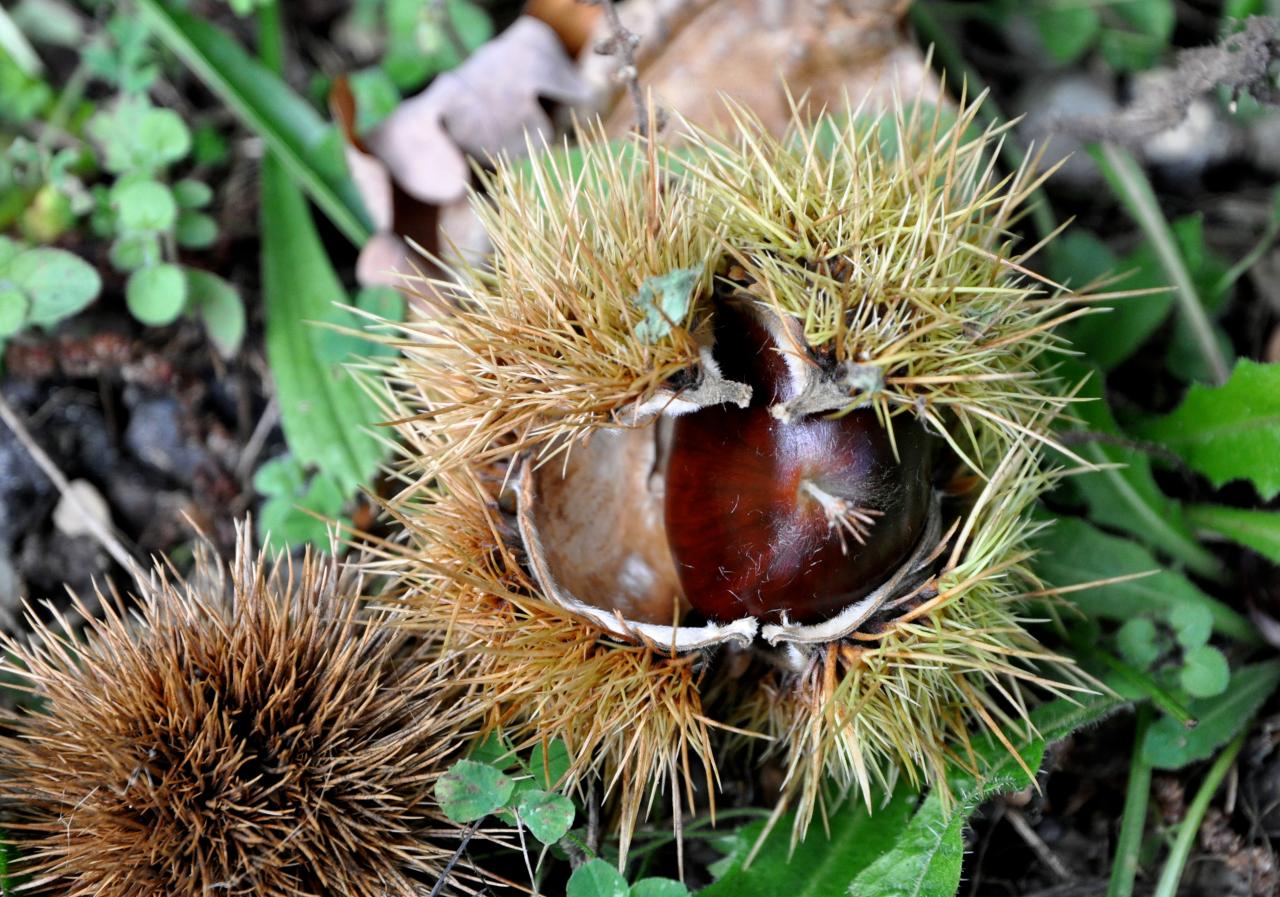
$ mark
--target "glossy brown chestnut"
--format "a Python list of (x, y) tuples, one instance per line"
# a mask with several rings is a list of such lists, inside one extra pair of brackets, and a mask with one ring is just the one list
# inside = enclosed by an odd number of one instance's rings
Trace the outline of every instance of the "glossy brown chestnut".
[(770, 414), (770, 405), (790, 399), (794, 390), (785, 362), (768, 331), (753, 315), (727, 306), (716, 315), (715, 356), (726, 378), (749, 383), (754, 392), (750, 407), (715, 406), (675, 418), (667, 471), (664, 522), (682, 586), (691, 605), (711, 620), (730, 621), (747, 615), (777, 621), (785, 614), (792, 622), (811, 623), (831, 617), (884, 582), (909, 555), (924, 530), (930, 496), (930, 438), (909, 414), (893, 418), (899, 458), (895, 458), (888, 434), (871, 410), (858, 410), (837, 418), (811, 416), (785, 423)]

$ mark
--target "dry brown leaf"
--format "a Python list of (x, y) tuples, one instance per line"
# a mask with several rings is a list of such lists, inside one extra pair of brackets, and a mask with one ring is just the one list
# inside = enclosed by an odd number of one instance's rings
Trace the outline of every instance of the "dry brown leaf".
[[(758, 115), (771, 131), (781, 134), (791, 119), (788, 91), (795, 97), (806, 96), (812, 108), (843, 108), (846, 92), (854, 104), (866, 99), (872, 109), (887, 107), (895, 92), (907, 99), (939, 100), (938, 83), (925, 66), (922, 54), (906, 37), (902, 20), (910, 0), (675, 0), (630, 0), (618, 8), (626, 26), (642, 38), (637, 54), (641, 87), (653, 91), (656, 103), (667, 113), (703, 128), (718, 130), (730, 123), (721, 93)], [(583, 77), (614, 100), (607, 114), (607, 130), (614, 135), (631, 129), (635, 116), (629, 99), (616, 88), (616, 58), (583, 58)], [(597, 28), (597, 40), (607, 36), (603, 21)]]
[(355, 130), (355, 100), (345, 79), (337, 78), (330, 96), (331, 110), (344, 135), (349, 169), (377, 230), (362, 249), (357, 265), (357, 279), (364, 285), (404, 286), (402, 275), (418, 269), (435, 276), (441, 273), (412, 248), (417, 245), (430, 254), (474, 260), (488, 251), (489, 242), (470, 207), (466, 192), (471, 177), (469, 157), (484, 160), (504, 154), (522, 156), (528, 139), (550, 139), (554, 128), (540, 100), (574, 104), (586, 99), (586, 88), (552, 28), (540, 20), (523, 16), (497, 38), (480, 48), (457, 69), (440, 75), (421, 93), (404, 101), (380, 126), (363, 139)]
[(530, 0), (525, 5), (524, 14), (543, 21), (554, 29), (568, 53), (576, 58), (589, 42), (602, 11), (600, 5), (588, 5), (580, 0)]

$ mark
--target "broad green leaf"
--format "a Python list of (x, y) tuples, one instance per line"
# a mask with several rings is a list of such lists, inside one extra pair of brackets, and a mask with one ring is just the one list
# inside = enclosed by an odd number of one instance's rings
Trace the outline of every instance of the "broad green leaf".
[(1110, 14), (1100, 36), (1100, 48), (1104, 57), (1111, 66), (1120, 71), (1135, 71), (1153, 67), (1167, 50), (1176, 19), (1172, 0), (1112, 0), (1105, 5)]
[(555, 793), (535, 789), (527, 791), (521, 796), (518, 808), (519, 817), (535, 838), (542, 843), (549, 845), (558, 842), (571, 828), (575, 815), (575, 808), (571, 800)]
[(244, 304), (239, 294), (231, 284), (214, 274), (196, 269), (185, 268), (188, 285), (189, 306), (200, 318), (210, 339), (221, 356), (225, 359), (233, 357), (238, 351), (243, 340), (246, 327)]
[(1183, 689), (1194, 698), (1211, 698), (1222, 694), (1228, 686), (1230, 675), (1229, 665), (1221, 651), (1210, 645), (1201, 645), (1185, 652), (1183, 667), (1180, 672), (1179, 680)]
[(893, 846), (895, 837), (905, 828), (920, 798), (903, 787), (885, 804), (868, 813), (865, 803), (849, 800), (830, 816), (830, 840), (818, 825), (811, 827), (807, 837), (791, 853), (791, 836), (794, 817), (790, 812), (779, 819), (750, 866), (745, 869), (741, 866), (766, 825), (764, 820), (748, 824), (737, 832), (735, 850), (728, 858), (727, 869), (715, 883), (698, 892), (701, 897), (769, 897), (776, 895), (804, 897), (844, 893), (857, 874)]
[(1237, 479), (1248, 479), (1267, 502), (1280, 492), (1280, 364), (1265, 364), (1242, 359), (1237, 364), (1228, 382), (1215, 388), (1192, 384), (1182, 404), (1169, 415), (1149, 423), (1139, 429), (1142, 437), (1163, 443), (1176, 452), (1196, 471), (1205, 475), (1217, 488)]
[(688, 897), (690, 892), (683, 883), (671, 879), (651, 877), (639, 880), (630, 887), (629, 897)]
[(1116, 632), (1116, 644), (1122, 656), (1130, 663), (1139, 669), (1147, 669), (1159, 657), (1161, 650), (1158, 640), (1157, 629), (1153, 621), (1146, 617), (1135, 617), (1124, 623)]
[(11, 286), (0, 286), (0, 338), (11, 336), (15, 334), (26, 324), (30, 306), (30, 302), (20, 289)]
[(40, 247), (23, 251), (12, 258), (0, 275), (0, 285), (6, 281), (23, 292), (30, 302), (27, 318), (31, 324), (48, 327), (79, 312), (97, 297), (101, 289), (101, 280), (96, 270), (82, 259), (67, 250)]
[(566, 889), (566, 897), (629, 897), (629, 887), (622, 875), (610, 864), (600, 859), (593, 859), (575, 869), (570, 877)]
[(395, 110), (401, 101), (401, 96), (395, 84), (382, 68), (372, 67), (352, 73), (347, 80), (355, 101), (356, 115), (355, 129), (358, 134), (365, 135)]
[(1035, 561), (1036, 570), (1048, 583), (1058, 587), (1078, 586), (1138, 574), (1151, 574), (1119, 582), (1096, 585), (1072, 591), (1063, 597), (1091, 616), (1122, 621), (1148, 614), (1166, 615), (1182, 604), (1201, 604), (1212, 614), (1214, 629), (1224, 635), (1250, 643), (1259, 641), (1255, 627), (1240, 614), (1206, 594), (1183, 576), (1163, 568), (1148, 551), (1131, 540), (1108, 535), (1080, 519), (1064, 517), (1035, 538), (1033, 543), (1038, 552)]
[(476, 821), (504, 807), (511, 796), (516, 782), (490, 765), (463, 759), (456, 762), (440, 776), (435, 785), (435, 796), (442, 810), (451, 821), (462, 823)]
[(692, 298), (692, 293), (702, 276), (703, 268), (699, 266), (689, 268), (677, 269), (662, 275), (657, 275), (647, 278), (632, 301), (643, 311), (645, 317), (635, 328), (636, 337), (643, 342), (653, 344), (669, 335), (673, 327), (682, 325), (687, 317)]
[(1275, 563), (1280, 564), (1280, 512), (1254, 509), (1244, 509), (1215, 505), (1195, 505), (1187, 508), (1187, 516), (1189, 523), (1196, 527), (1213, 531), (1255, 550)]
[(187, 281), (182, 269), (175, 264), (163, 263), (136, 270), (130, 277), (126, 285), (126, 301), (130, 312), (141, 323), (151, 326), (165, 326), (176, 320), (186, 308), (187, 296)]
[[(1213, 554), (1201, 546), (1182, 517), (1181, 507), (1165, 495), (1154, 479), (1150, 460), (1146, 453), (1100, 440), (1088, 440), (1071, 447), (1079, 455), (1105, 469), (1072, 476), (1071, 483), (1088, 505), (1090, 518), (1103, 525), (1123, 530), (1196, 572), (1211, 577), (1221, 575), (1221, 564)], [(1062, 359), (1056, 372), (1067, 383), (1073, 385), (1086, 380), (1077, 396), (1088, 400), (1073, 406), (1073, 416), (1079, 418), (1087, 431), (1124, 437), (1102, 395), (1101, 375), (1072, 359)]]
[(1143, 745), (1143, 756), (1150, 765), (1162, 769), (1178, 769), (1190, 763), (1206, 759), (1247, 725), (1280, 682), (1280, 661), (1273, 660), (1244, 667), (1233, 673), (1226, 691), (1216, 697), (1191, 701), (1189, 708), (1198, 724), (1191, 729), (1168, 717), (1161, 718), (1150, 727)]
[[(968, 817), (983, 800), (997, 793), (1027, 787), (1032, 781), (1023, 767), (996, 738), (988, 736), (975, 742), (975, 758), (982, 774), (979, 779), (954, 768), (947, 777), (957, 806), (949, 814), (937, 789), (930, 793), (890, 850), (861, 872), (848, 888), (823, 894), (855, 894), (859, 897), (954, 897), (959, 884), (964, 850), (963, 829)], [(1032, 770), (1039, 768), (1046, 744), (1098, 720), (1125, 705), (1121, 699), (1097, 695), (1078, 702), (1058, 700), (1037, 709), (1031, 717), (1041, 736), (1015, 742), (1023, 763)], [(781, 893), (794, 894), (794, 887)]]
[(372, 232), (368, 217), (344, 165), (337, 142), (330, 139), (333, 129), (276, 75), (247, 54), (237, 40), (206, 22), (178, 11), (160, 0), (138, 0), (138, 6), (166, 45), (186, 63), (267, 145), (296, 184), (300, 184), (337, 227), (357, 246), (364, 244)]
[(1033, 6), (1033, 14), (1041, 40), (1053, 61), (1060, 64), (1072, 63), (1085, 53), (1093, 43), (1102, 24), (1096, 9), (1075, 0), (1050, 0), (1046, 4)]
[(324, 330), (316, 322), (333, 322), (342, 311), (334, 305), (347, 297), (326, 255), (301, 192), (289, 181), (285, 168), (271, 156), (263, 161), (262, 180), (263, 290), (266, 322), (266, 348), (281, 408), (282, 426), (289, 447), (304, 466), (315, 465), (334, 478), (347, 494), (368, 481), (382, 459), (382, 446), (369, 430), (378, 422), (378, 411), (346, 370), (322, 361), (320, 354)]
[(111, 192), (111, 199), (117, 211), (119, 228), (123, 231), (167, 231), (173, 226), (177, 215), (177, 205), (168, 187), (154, 180), (143, 179), (120, 182)]

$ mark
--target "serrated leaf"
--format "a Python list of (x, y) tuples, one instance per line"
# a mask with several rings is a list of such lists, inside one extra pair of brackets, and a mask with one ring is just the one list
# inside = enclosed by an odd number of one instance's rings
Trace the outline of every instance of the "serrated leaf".
[(1275, 563), (1280, 565), (1280, 513), (1268, 510), (1246, 509), (1214, 505), (1196, 505), (1187, 508), (1187, 518), (1192, 525), (1204, 529), (1211, 530), (1254, 550)]
[(466, 760), (459, 760), (441, 775), (435, 786), (435, 796), (442, 810), (450, 820), (460, 823), (466, 823), (478, 820), (504, 807), (514, 790), (515, 782), (499, 770), (487, 764)]
[[(989, 736), (975, 741), (975, 758), (982, 775), (978, 780), (954, 767), (947, 777), (957, 806), (949, 814), (937, 789), (933, 790), (897, 839), (894, 847), (861, 872), (847, 889), (822, 893), (847, 893), (865, 897), (954, 897), (959, 884), (964, 850), (963, 829), (968, 817), (984, 799), (1000, 792), (1026, 787), (1032, 781), (1023, 768), (996, 738)], [(1059, 699), (1032, 712), (1032, 720), (1041, 736), (1015, 743), (1022, 761), (1032, 770), (1039, 768), (1046, 744), (1109, 715), (1124, 704), (1123, 700), (1103, 695), (1078, 702)]]
[(575, 869), (570, 877), (566, 889), (566, 897), (628, 897), (629, 889), (626, 880), (611, 864), (599, 859), (593, 859)]
[(1160, 719), (1149, 728), (1142, 747), (1144, 761), (1153, 767), (1172, 770), (1207, 758), (1245, 727), (1280, 683), (1280, 661), (1274, 660), (1241, 668), (1232, 675), (1226, 691), (1218, 697), (1192, 700), (1188, 708), (1198, 724), (1189, 729), (1173, 719), (1166, 717)]
[(246, 53), (239, 42), (209, 23), (176, 10), (160, 0), (138, 0), (138, 6), (165, 44), (267, 144), (296, 184), (300, 184), (328, 217), (355, 245), (363, 245), (372, 232), (367, 214), (344, 165), (338, 143), (330, 139), (334, 130), (300, 97), (290, 89), (284, 81)]
[(1204, 474), (1217, 488), (1240, 478), (1252, 482), (1266, 502), (1280, 492), (1280, 365), (1241, 360), (1237, 364), (1228, 382), (1219, 387), (1191, 386), (1181, 405), (1171, 413), (1140, 428), (1140, 436), (1167, 445), (1198, 472)]
[(1080, 519), (1065, 517), (1034, 538), (1033, 543), (1038, 553), (1035, 560), (1036, 571), (1049, 583), (1058, 587), (1076, 586), (1136, 574), (1151, 574), (1132, 579), (1073, 590), (1063, 597), (1091, 616), (1121, 621), (1148, 614), (1166, 614), (1182, 604), (1201, 604), (1212, 614), (1215, 630), (1224, 635), (1254, 644), (1258, 639), (1255, 627), (1240, 614), (1205, 593), (1180, 574), (1164, 569), (1148, 551), (1131, 540), (1109, 535)]
[(663, 878), (650, 877), (638, 881), (630, 887), (629, 897), (687, 897), (690, 893), (687, 887), (679, 881)]
[(282, 426), (288, 446), (304, 465), (315, 465), (335, 479), (347, 495), (369, 480), (383, 457), (383, 448), (371, 432), (379, 413), (347, 371), (321, 360), (325, 332), (318, 322), (332, 322), (345, 313), (334, 304), (346, 301), (346, 295), (321, 243), (301, 192), (289, 180), (285, 169), (272, 156), (263, 161), (262, 179), (263, 290), (266, 322), (266, 348), (280, 403)]
[(1185, 652), (1179, 678), (1182, 688), (1194, 698), (1211, 698), (1222, 694), (1229, 684), (1230, 672), (1228, 663), (1221, 651), (1210, 645), (1200, 645)]
[(141, 323), (151, 326), (165, 326), (176, 320), (185, 309), (187, 298), (187, 281), (182, 269), (175, 264), (163, 263), (136, 270), (129, 278), (126, 285), (126, 300), (130, 313)]
[(692, 298), (692, 292), (702, 276), (702, 266), (677, 269), (664, 274), (651, 276), (644, 281), (632, 301), (644, 312), (644, 318), (635, 328), (635, 336), (644, 343), (653, 344), (669, 335), (673, 327), (682, 325), (687, 317)]
[(237, 353), (244, 338), (246, 325), (244, 304), (237, 290), (228, 282), (214, 274), (189, 267), (186, 271), (190, 309), (198, 314), (212, 343), (224, 359), (229, 359)]
[[(1090, 439), (1071, 448), (1082, 457), (1104, 468), (1072, 477), (1071, 482), (1088, 505), (1090, 518), (1101, 524), (1123, 530), (1200, 574), (1212, 577), (1221, 574), (1221, 564), (1215, 556), (1200, 545), (1183, 519), (1180, 506), (1166, 496), (1156, 483), (1148, 454), (1127, 447)], [(1064, 382), (1073, 385), (1085, 381), (1077, 396), (1084, 400), (1073, 408), (1073, 416), (1079, 418), (1086, 431), (1124, 436), (1103, 397), (1100, 374), (1071, 359), (1062, 359), (1056, 370)]]
[(546, 791), (535, 789), (524, 792), (519, 802), (518, 811), (521, 820), (537, 840), (548, 845), (558, 842), (571, 829), (575, 816), (575, 808), (572, 801), (560, 795)]
[(29, 323), (41, 326), (51, 326), (77, 313), (97, 298), (101, 288), (101, 280), (96, 270), (82, 259), (67, 250), (40, 247), (23, 251), (14, 256), (0, 275), (0, 280), (6, 280), (22, 291), (30, 303), (27, 315)]

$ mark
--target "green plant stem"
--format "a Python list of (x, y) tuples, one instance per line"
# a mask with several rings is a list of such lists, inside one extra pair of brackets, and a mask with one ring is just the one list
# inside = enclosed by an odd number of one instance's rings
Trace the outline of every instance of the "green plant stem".
[(1132, 897), (1149, 802), (1152, 767), (1144, 761), (1142, 747), (1152, 716), (1150, 707), (1142, 705), (1137, 708), (1134, 743), (1124, 806), (1107, 893), (1107, 897)]
[[(972, 93), (980, 93), (988, 89), (980, 74), (969, 66), (948, 32), (937, 19), (930, 3), (918, 2), (912, 4), (909, 15), (920, 36), (933, 45), (934, 51), (945, 67), (944, 76), (949, 82), (958, 76)], [(1028, 204), (1031, 220), (1039, 238), (1043, 240), (1057, 229), (1057, 222), (1047, 197), (1042, 189), (1037, 189), (1031, 196)], [(1012, 132), (1005, 132), (998, 151), (1006, 166), (1013, 171), (1019, 170), (1026, 162), (1028, 153)], [(1008, 120), (994, 100), (987, 96), (976, 115), (988, 127)]]
[(1229, 366), (1217, 343), (1211, 323), (1145, 172), (1129, 151), (1110, 142), (1102, 142), (1091, 149), (1113, 190), (1146, 236), (1173, 288), (1183, 314), (1217, 385), (1225, 383), (1229, 375)]
[(1272, 245), (1280, 234), (1280, 215), (1272, 215), (1260, 238), (1245, 256), (1234, 265), (1218, 280), (1213, 289), (1216, 294), (1220, 294), (1229, 289), (1269, 251)]
[(278, 75), (284, 75), (284, 44), (282, 19), (278, 2), (271, 2), (258, 6), (256, 13), (256, 18), (258, 25), (258, 46), (259, 58), (266, 67)]
[(1247, 732), (1247, 725), (1217, 757), (1192, 801), (1179, 828), (1157, 885), (1152, 897), (1176, 897), (1179, 884), (1196, 837), (1211, 800), (1234, 762), (1244, 742)]

